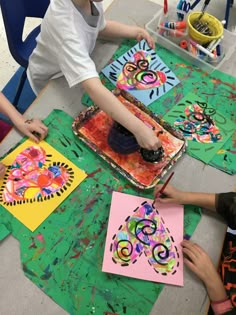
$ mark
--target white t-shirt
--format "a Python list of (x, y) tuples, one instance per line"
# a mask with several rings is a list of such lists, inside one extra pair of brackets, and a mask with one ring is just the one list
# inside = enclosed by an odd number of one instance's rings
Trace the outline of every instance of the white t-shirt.
[(95, 65), (90, 56), (95, 46), (98, 34), (105, 26), (105, 21), (103, 13), (102, 3), (93, 2), (99, 13), (99, 17), (97, 27), (93, 27), (88, 25), (81, 14), (74, 5), (71, 0), (52, 0), (41, 25), (41, 31), (37, 39), (37, 45), (30, 57), (27, 74), (30, 84), (36, 95), (41, 91), (48, 82), (50, 80), (64, 75), (70, 87), (72, 87), (81, 82), (90, 78), (98, 77)]

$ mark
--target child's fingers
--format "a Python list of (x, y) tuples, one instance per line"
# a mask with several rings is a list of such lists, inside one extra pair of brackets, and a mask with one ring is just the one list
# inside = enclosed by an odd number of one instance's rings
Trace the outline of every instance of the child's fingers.
[(192, 248), (183, 247), (183, 252), (186, 256), (187, 255), (188, 258), (190, 258), (190, 260), (194, 263), (197, 261), (198, 257), (195, 251), (193, 250), (192, 249)]
[(196, 254), (194, 255), (198, 255), (198, 256), (206, 252), (197, 244), (189, 240), (183, 240), (181, 243), (181, 244), (184, 248), (188, 248), (190, 250)]
[(189, 268), (192, 272), (197, 273), (197, 269), (195, 265), (187, 258), (184, 258), (183, 260), (185, 265)]
[(163, 185), (164, 184), (159, 184), (155, 187), (154, 194), (155, 195), (162, 189)]
[(172, 199), (171, 198), (167, 198), (164, 196), (165, 197), (161, 197), (155, 198), (155, 201), (160, 203), (163, 204), (167, 204), (172, 202)]
[(33, 134), (33, 132), (28, 132), (26, 135), (32, 140), (36, 143), (38, 144), (40, 140), (40, 139)]
[(150, 36), (147, 40), (149, 47), (153, 49), (155, 48), (155, 44), (152, 38)]

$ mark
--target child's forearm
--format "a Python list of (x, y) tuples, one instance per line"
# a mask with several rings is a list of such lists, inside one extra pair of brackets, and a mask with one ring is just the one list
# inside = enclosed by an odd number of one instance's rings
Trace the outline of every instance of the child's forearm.
[(216, 210), (216, 204), (215, 197), (217, 195), (210, 193), (204, 193), (186, 192), (181, 192), (180, 196), (179, 197), (179, 203), (184, 204), (190, 204), (195, 205), (211, 210)]
[(114, 21), (107, 21), (106, 23), (106, 27), (99, 33), (99, 37), (112, 38), (131, 38), (135, 39), (137, 36), (138, 31), (139, 27), (135, 26), (125, 25), (125, 24)]
[(15, 123), (17, 119), (22, 119), (22, 116), (8, 100), (0, 91), (0, 112), (9, 117), (12, 122)]
[(127, 129), (134, 134), (141, 132), (141, 129), (145, 126), (142, 121), (135, 116), (122, 104), (118, 100), (109, 90), (102, 85), (99, 79), (94, 78), (86, 81), (82, 83), (84, 88), (96, 105), (98, 106), (116, 121), (122, 125)]
[(210, 275), (206, 283), (205, 284), (211, 304), (214, 314), (219, 315), (224, 314), (231, 310), (233, 307), (231, 301), (227, 295), (223, 284), (218, 273), (216, 272), (214, 277), (212, 279)]
[(209, 275), (209, 279), (204, 283), (206, 287), (208, 294), (209, 297), (212, 302), (222, 301), (228, 298), (223, 284), (221, 279), (219, 275), (216, 270), (214, 277), (210, 277)]

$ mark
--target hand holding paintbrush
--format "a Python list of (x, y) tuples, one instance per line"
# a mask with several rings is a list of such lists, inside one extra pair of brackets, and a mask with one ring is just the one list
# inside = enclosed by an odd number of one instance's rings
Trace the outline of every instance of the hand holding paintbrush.
[[(158, 201), (162, 202), (164, 199), (168, 202), (166, 203), (170, 203), (170, 199), (172, 195), (172, 192), (174, 196), (175, 194), (175, 192), (173, 187), (171, 185), (169, 190), (168, 186), (167, 186), (174, 174), (174, 172), (172, 172), (164, 184), (165, 185), (158, 185), (155, 189), (154, 195), (154, 199), (153, 206), (155, 206), (155, 203)], [(174, 204), (174, 199), (173, 202)], [(171, 191), (172, 190), (174, 191)]]

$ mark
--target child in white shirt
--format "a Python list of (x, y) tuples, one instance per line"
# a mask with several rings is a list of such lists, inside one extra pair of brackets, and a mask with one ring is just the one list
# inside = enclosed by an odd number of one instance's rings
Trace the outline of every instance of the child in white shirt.
[(30, 58), (27, 73), (30, 84), (35, 93), (38, 94), (47, 83), (50, 80), (64, 75), (70, 87), (72, 87), (80, 83), (84, 89), (89, 95), (96, 105), (135, 135), (136, 139), (141, 147), (151, 150), (156, 150), (161, 144), (155, 133), (127, 109), (123, 105), (101, 82), (94, 63), (90, 56), (94, 48), (98, 35), (110, 38), (131, 38), (139, 40), (146, 39), (152, 49), (154, 46), (154, 42), (148, 33), (143, 29), (139, 27), (126, 25), (113, 21), (105, 21), (103, 13), (102, 0), (51, 0), (50, 4), (41, 26), (41, 32), (37, 39), (37, 45)]

